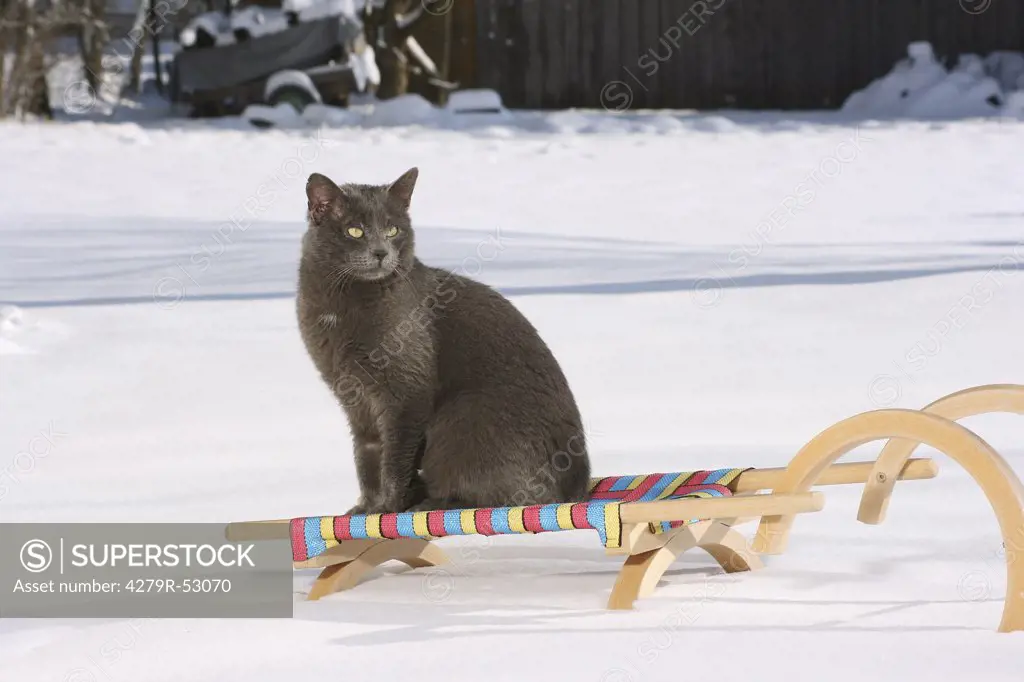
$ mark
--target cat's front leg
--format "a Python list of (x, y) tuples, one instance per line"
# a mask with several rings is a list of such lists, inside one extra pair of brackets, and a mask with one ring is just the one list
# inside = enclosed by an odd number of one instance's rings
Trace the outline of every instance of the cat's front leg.
[(368, 506), (368, 513), (404, 512), (415, 500), (417, 487), (413, 485), (417, 472), (417, 462), (423, 442), (428, 418), (428, 410), (418, 404), (401, 410), (390, 419), (386, 420), (387, 424), (383, 430), (380, 475), (380, 495), (376, 505)]
[(377, 506), (381, 497), (380, 475), (381, 471), (381, 445), (379, 440), (358, 442), (354, 445), (354, 452), (357, 474), (360, 490), (360, 496), (356, 504), (347, 511), (346, 515), (371, 513), (368, 510)]
[(382, 441), (380, 433), (372, 416), (368, 411), (353, 409), (349, 409), (349, 416), (352, 428), (354, 457), (360, 492), (360, 497), (356, 504), (345, 515), (368, 513), (368, 510), (378, 506), (381, 498), (381, 469)]

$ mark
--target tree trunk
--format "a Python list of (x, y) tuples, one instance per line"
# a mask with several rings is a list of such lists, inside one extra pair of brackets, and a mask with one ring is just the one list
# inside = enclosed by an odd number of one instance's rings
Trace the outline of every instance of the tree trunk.
[(149, 11), (150, 2), (146, 0), (140, 0), (133, 26), (129, 35), (133, 44), (131, 61), (130, 65), (129, 86), (137, 95), (142, 93), (142, 82), (141, 77), (142, 61), (148, 31), (146, 26), (146, 22)]
[(49, 90), (46, 77), (47, 73), (45, 58), (46, 32), (39, 14), (30, 9), (22, 50), (19, 106), (15, 112), (21, 116), (34, 116), (52, 119), (52, 113), (49, 98)]
[(45, 42), (37, 35), (36, 40), (32, 41), (29, 51), (29, 82), (24, 115), (38, 116), (48, 119), (53, 119), (53, 112), (50, 104), (49, 89), (47, 78), (47, 70), (45, 60)]
[(151, 41), (153, 50), (154, 68), (154, 76), (158, 93), (164, 95), (164, 87), (162, 69), (160, 62), (160, 58), (159, 33), (162, 27), (158, 21), (158, 16), (155, 10), (155, 0), (148, 0), (149, 10), (148, 9), (149, 25), (153, 32), (151, 37)]
[(409, 85), (409, 78), (408, 59), (402, 50), (397, 47), (391, 47), (387, 49), (376, 51), (380, 75), (380, 82), (376, 94), (379, 99), (384, 100), (391, 99), (407, 93)]
[(4, 118), (7, 112), (7, 90), (6, 86), (7, 78), (7, 63), (6, 59), (9, 48), (9, 38), (10, 32), (6, 25), (7, 22), (13, 19), (11, 12), (11, 4), (10, 0), (0, 0), (0, 118)]
[(0, 116), (27, 116), (52, 117), (47, 78), (48, 70), (46, 48), (57, 27), (59, 18), (55, 14), (52, 6), (43, 0), (3, 0), (0, 15), (5, 25), (0, 29), (0, 46), (5, 54), (5, 70), (0, 72)]
[(380, 99), (390, 99), (407, 93), (409, 86), (409, 62), (404, 50), (405, 41), (411, 31), (407, 28), (401, 28), (397, 25), (396, 16), (409, 10), (412, 4), (409, 0), (386, 0), (382, 8), (373, 7), (365, 21), (365, 36), (367, 43), (373, 46), (381, 78), (375, 94)]
[(104, 0), (84, 0), (78, 35), (86, 81), (94, 92), (98, 93), (103, 85), (103, 53), (109, 38), (107, 26), (104, 17), (105, 4)]
[(29, 47), (33, 37), (34, 13), (24, 0), (13, 0), (11, 10), (9, 14), (13, 26), (10, 30), (13, 35), (12, 61), (8, 78), (8, 98), (5, 104), (5, 114), (19, 116), (24, 115), (29, 78), (28, 70), (29, 54)]

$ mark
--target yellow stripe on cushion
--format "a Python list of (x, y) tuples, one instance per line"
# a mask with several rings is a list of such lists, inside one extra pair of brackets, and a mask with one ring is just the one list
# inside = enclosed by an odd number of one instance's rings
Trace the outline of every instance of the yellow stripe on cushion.
[(605, 517), (606, 547), (616, 548), (621, 546), (621, 523), (619, 509), (620, 503), (615, 502), (606, 504), (603, 509)]
[(510, 530), (516, 533), (525, 533), (526, 531), (523, 520), (523, 507), (513, 507), (508, 511), (509, 518), (508, 518)]
[(463, 509), (460, 514), (460, 522), (463, 533), (468, 534), (476, 534), (475, 517), (475, 510), (471, 509)]
[(559, 527), (564, 530), (574, 529), (571, 513), (572, 505), (571, 503), (559, 505), (556, 510), (556, 520)]
[(430, 535), (427, 521), (428, 517), (428, 512), (426, 511), (415, 512), (413, 519), (413, 529), (416, 536), (423, 538), (431, 537)]
[(326, 542), (333, 540), (336, 542), (336, 538), (334, 536), (334, 528), (333, 517), (320, 517), (319, 530), (321, 537)]
[(381, 522), (381, 514), (368, 514), (366, 517), (366, 530), (368, 538), (382, 538), (381, 527), (380, 520)]
[(735, 481), (746, 469), (733, 469), (719, 479), (716, 483), (731, 488), (731, 486)]
[(647, 479), (647, 475), (636, 475), (633, 479), (626, 487), (627, 490), (633, 490), (637, 488), (641, 483)]
[(677, 475), (655, 498), (657, 500), (663, 499), (667, 497), (685, 480), (693, 474), (689, 472), (684, 472)]

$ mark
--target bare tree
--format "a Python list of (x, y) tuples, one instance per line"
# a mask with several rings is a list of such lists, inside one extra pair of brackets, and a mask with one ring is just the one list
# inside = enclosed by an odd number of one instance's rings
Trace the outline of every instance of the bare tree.
[(0, 118), (2, 118), (4, 113), (4, 105), (6, 100), (5, 87), (7, 79), (7, 54), (10, 48), (9, 43), (9, 38), (10, 32), (8, 28), (8, 23), (11, 19), (11, 7), (12, 3), (8, 0), (0, 0)]
[(103, 70), (103, 52), (109, 41), (109, 28), (105, 18), (105, 0), (77, 0), (81, 5), (78, 18), (78, 38), (83, 65), (85, 79), (94, 92), (98, 92), (102, 86)]
[(129, 34), (133, 42), (132, 53), (130, 65), (128, 87), (133, 90), (136, 94), (140, 94), (142, 89), (142, 61), (144, 54), (147, 30), (147, 18), (150, 12), (151, 0), (138, 0), (138, 6), (133, 26)]
[(14, 115), (52, 117), (46, 80), (46, 62), (45, 47), (51, 31), (47, 8), (39, 7), (31, 0), (5, 0), (0, 25), (0, 51), (10, 53), (10, 63), (0, 75), (4, 82), (2, 87), (3, 97), (0, 101), (0, 116)]
[(103, 70), (102, 56), (108, 39), (108, 29), (103, 17), (105, 0), (0, 0), (0, 118), (10, 116), (22, 117), (33, 116), (51, 118), (53, 114), (50, 101), (47, 78), (54, 61), (54, 45), (60, 35), (74, 35), (78, 37), (85, 68), (86, 81), (95, 93), (101, 85)]

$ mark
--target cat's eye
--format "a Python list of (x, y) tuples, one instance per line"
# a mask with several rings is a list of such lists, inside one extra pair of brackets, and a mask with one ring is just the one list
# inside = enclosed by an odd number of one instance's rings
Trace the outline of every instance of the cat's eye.
[(364, 230), (358, 227), (349, 227), (347, 230), (348, 235), (354, 238), (361, 238), (364, 234)]
[(387, 238), (391, 238), (396, 237), (399, 231), (398, 227), (394, 226), (390, 226), (385, 234)]

